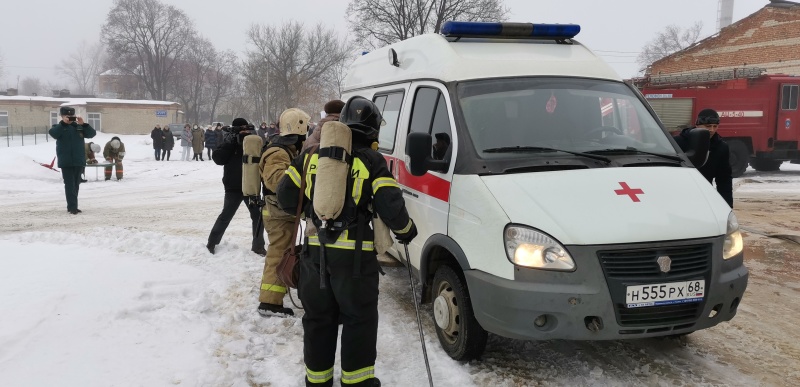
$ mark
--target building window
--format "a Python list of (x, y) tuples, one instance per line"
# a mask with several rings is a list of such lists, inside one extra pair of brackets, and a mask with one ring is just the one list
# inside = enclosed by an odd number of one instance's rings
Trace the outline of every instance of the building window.
[(101, 114), (99, 113), (88, 113), (88, 124), (94, 129), (99, 132), (102, 132), (101, 121)]
[(0, 127), (5, 128), (6, 128), (9, 126), (8, 122), (8, 112), (6, 111), (0, 111)]
[(782, 110), (798, 110), (798, 93), (800, 90), (800, 85), (783, 85), (782, 100)]
[(60, 122), (59, 112), (53, 111), (51, 111), (50, 114), (50, 124), (51, 126), (56, 125)]

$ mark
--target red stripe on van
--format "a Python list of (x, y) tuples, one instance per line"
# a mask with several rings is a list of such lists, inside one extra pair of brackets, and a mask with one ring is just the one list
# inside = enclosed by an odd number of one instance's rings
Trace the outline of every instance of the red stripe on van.
[(404, 186), (445, 202), (449, 202), (449, 197), (451, 182), (428, 173), (422, 176), (414, 176), (408, 172), (403, 161), (395, 159), (397, 166), (397, 174), (396, 179), (401, 186)]

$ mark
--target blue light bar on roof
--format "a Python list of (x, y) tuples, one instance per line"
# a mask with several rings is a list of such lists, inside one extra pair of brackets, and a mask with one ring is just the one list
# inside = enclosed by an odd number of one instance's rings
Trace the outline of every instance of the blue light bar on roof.
[(469, 22), (448, 21), (443, 24), (441, 34), (448, 37), (494, 37), (501, 38), (505, 37), (512, 38), (536, 38), (569, 39), (573, 38), (580, 32), (581, 26), (574, 24), (543, 24), (521, 23), (477, 22)]

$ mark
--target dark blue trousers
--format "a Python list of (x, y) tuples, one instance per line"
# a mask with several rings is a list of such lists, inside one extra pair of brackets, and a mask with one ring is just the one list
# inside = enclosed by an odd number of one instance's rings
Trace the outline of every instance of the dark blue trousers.
[(64, 183), (67, 206), (67, 211), (73, 211), (78, 209), (78, 197), (79, 187), (81, 180), (81, 174), (83, 167), (62, 167), (61, 170)]

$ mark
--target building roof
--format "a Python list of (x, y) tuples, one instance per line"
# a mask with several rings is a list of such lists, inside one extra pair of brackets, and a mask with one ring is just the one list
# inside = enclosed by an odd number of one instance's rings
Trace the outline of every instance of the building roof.
[[(758, 65), (772, 72), (775, 67), (789, 67), (794, 65), (787, 62), (800, 60), (800, 19), (800, 3), (783, 0), (770, 0), (763, 8), (691, 46), (660, 59), (651, 64), (652, 74), (737, 67)], [(783, 63), (775, 66), (765, 66), (761, 64), (773, 63)]]
[(95, 104), (109, 104), (132, 105), (176, 106), (180, 104), (176, 102), (148, 100), (133, 100), (117, 99), (95, 98), (62, 98), (35, 96), (0, 96), (0, 103), (7, 101), (15, 101), (51, 103), (58, 103), (65, 106)]
[[(382, 48), (362, 56), (355, 61), (344, 82), (346, 91), (375, 85), (396, 83), (417, 79), (435, 79), (445, 82), (474, 79), (539, 75), (562, 76), (576, 76), (593, 78), (621, 80), (617, 73), (607, 64), (586, 47), (573, 39), (573, 44), (558, 44), (551, 40), (535, 39), (507, 39), (463, 38), (457, 41), (450, 41), (440, 34), (424, 34)], [(390, 64), (389, 49), (395, 49), (399, 63), (398, 68)]]

